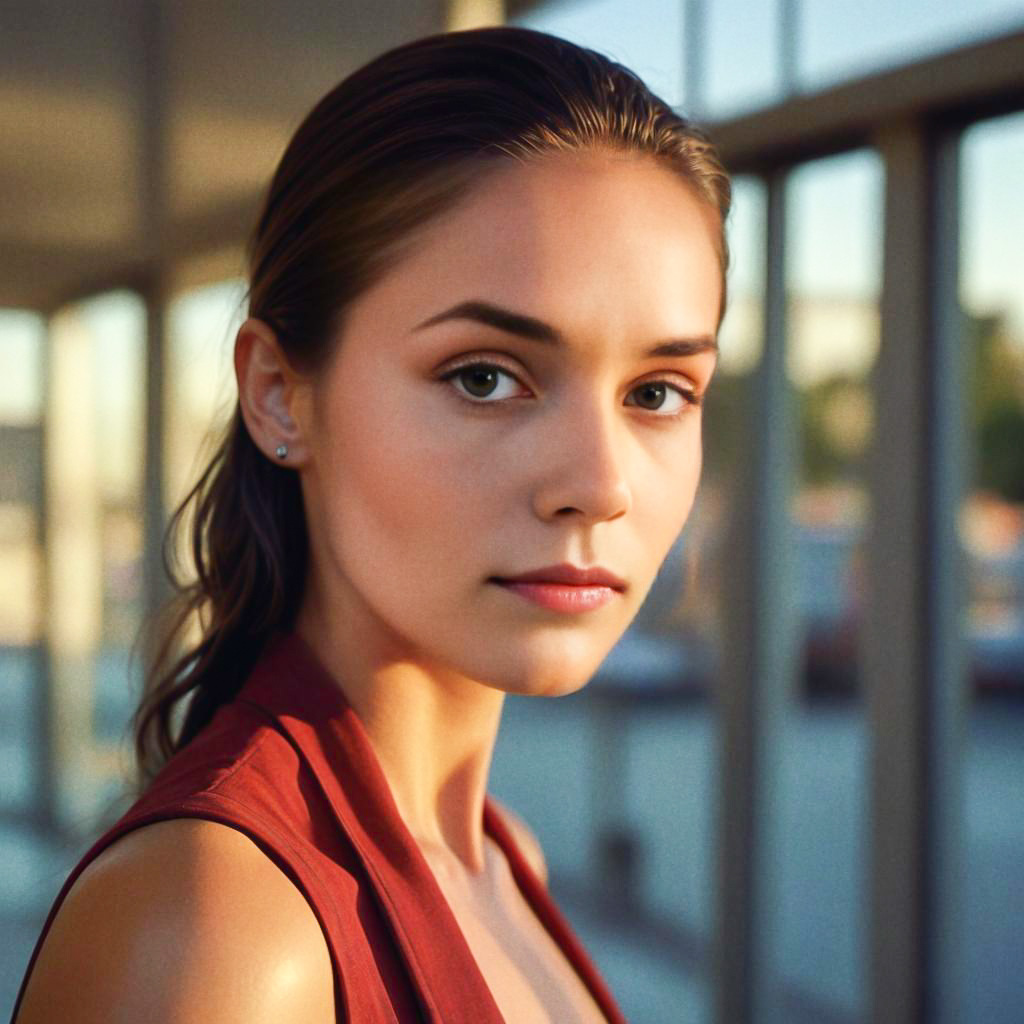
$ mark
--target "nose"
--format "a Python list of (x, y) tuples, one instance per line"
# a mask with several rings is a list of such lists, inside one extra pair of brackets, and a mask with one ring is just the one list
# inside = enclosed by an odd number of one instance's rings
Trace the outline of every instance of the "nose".
[(632, 491), (628, 471), (630, 446), (633, 442), (618, 410), (604, 407), (597, 400), (581, 398), (568, 402), (544, 424), (544, 432), (538, 443), (538, 459), (541, 468), (540, 481), (535, 489), (534, 505), (537, 516), (545, 520), (560, 516), (575, 514), (588, 524), (619, 518), (632, 508)]

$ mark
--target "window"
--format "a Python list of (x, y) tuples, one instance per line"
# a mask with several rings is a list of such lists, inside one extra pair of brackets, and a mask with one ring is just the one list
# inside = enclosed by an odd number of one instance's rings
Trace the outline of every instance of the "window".
[(124, 784), (128, 720), (141, 690), (141, 664), (129, 657), (141, 623), (142, 597), (145, 344), (145, 307), (137, 294), (118, 290), (64, 308), (51, 319), (46, 461), (49, 616), (53, 718), (50, 723), (61, 818), (72, 828), (91, 829)]
[(965, 421), (970, 464), (967, 493), (960, 513), (960, 534), (967, 562), (966, 637), (972, 701), (968, 721), (966, 769), (965, 916), (962, 1016), (966, 1019), (1009, 1021), (1017, 1015), (1024, 996), (1024, 984), (1011, 952), (1021, 944), (1018, 909), (1024, 900), (1020, 866), (1024, 853), (1024, 745), (1019, 714), (1024, 706), (1024, 280), (1019, 248), (1024, 226), (1019, 186), (1024, 177), (1024, 113), (974, 125), (964, 136), (961, 153), (961, 299), (968, 368)]
[(44, 564), (42, 544), (42, 436), (45, 323), (41, 316), (27, 311), (0, 310), (0, 404), (0, 450), (4, 451), (0, 472), (0, 577), (4, 582), (0, 590), (0, 697), (5, 712), (0, 718), (0, 809), (25, 813), (31, 812), (39, 780), (38, 745), (32, 739), (38, 735), (44, 706), (41, 695)]

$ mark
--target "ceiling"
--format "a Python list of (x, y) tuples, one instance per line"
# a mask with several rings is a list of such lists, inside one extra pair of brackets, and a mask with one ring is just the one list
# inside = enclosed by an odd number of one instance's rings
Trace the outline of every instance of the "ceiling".
[(294, 128), (317, 100), (349, 72), (381, 52), (410, 39), (444, 30), (449, 10), (447, 0), (291, 0), (264, 4), (243, 0), (4, 0), (0, 13), (0, 295), (0, 306), (49, 310), (69, 298), (144, 273), (146, 268), (237, 247), (244, 241), (263, 189)]

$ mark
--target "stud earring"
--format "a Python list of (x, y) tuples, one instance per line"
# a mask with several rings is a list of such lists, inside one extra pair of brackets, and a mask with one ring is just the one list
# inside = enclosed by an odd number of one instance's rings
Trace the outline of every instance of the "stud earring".
[(280, 444), (276, 449), (276, 453), (277, 457), (283, 459), (287, 457), (288, 451), (288, 447), (284, 444)]

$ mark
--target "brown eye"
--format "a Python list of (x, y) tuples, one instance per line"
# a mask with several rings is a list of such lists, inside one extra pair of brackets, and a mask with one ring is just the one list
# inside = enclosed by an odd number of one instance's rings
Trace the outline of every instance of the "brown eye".
[(663, 418), (673, 418), (685, 414), (689, 407), (700, 405), (700, 399), (692, 390), (678, 387), (665, 381), (656, 380), (647, 382), (637, 387), (632, 393), (641, 396), (639, 402), (631, 403), (649, 411), (660, 411), (664, 409), (666, 397), (673, 393), (681, 399), (681, 404), (663, 414)]
[(641, 396), (639, 404), (643, 407), (656, 409), (662, 407), (667, 391), (667, 386), (662, 382), (655, 382), (642, 385), (636, 392)]
[[(514, 383), (516, 379), (510, 372), (495, 364), (484, 362), (477, 362), (462, 365), (447, 372), (440, 377), (441, 381), (457, 380), (462, 387), (457, 388), (458, 392), (469, 400), (478, 400), (478, 404), (496, 404), (492, 402), (483, 403), (483, 400), (493, 398), (503, 376)], [(494, 401), (499, 401), (503, 398), (511, 397), (511, 394), (501, 395)]]
[(499, 371), (492, 367), (482, 366), (476, 366), (460, 370), (459, 377), (462, 382), (466, 384), (468, 391), (476, 397), (488, 397), (493, 391), (497, 383)]

